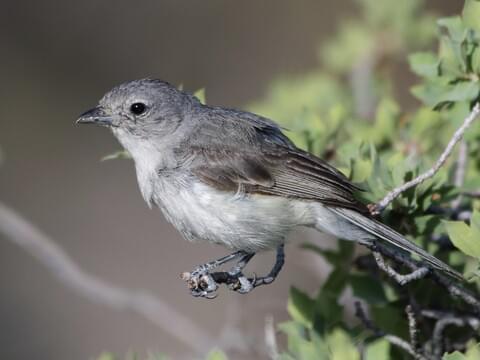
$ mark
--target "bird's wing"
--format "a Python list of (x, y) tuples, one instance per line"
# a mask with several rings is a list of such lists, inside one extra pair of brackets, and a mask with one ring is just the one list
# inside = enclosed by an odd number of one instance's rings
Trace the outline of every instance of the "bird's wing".
[(196, 147), (192, 149), (195, 158), (190, 167), (192, 174), (203, 182), (222, 191), (241, 192), (252, 194), (259, 194), (294, 198), (317, 201), (327, 205), (343, 207), (353, 209), (363, 213), (368, 213), (367, 207), (355, 198), (354, 193), (357, 189), (343, 174), (320, 159), (302, 150), (280, 146), (270, 147), (266, 149), (242, 149), (230, 147), (226, 145), (206, 148)]
[(251, 113), (212, 107), (202, 114), (206, 118), (201, 119), (180, 151), (186, 151), (185, 157), (190, 159), (188, 169), (200, 180), (220, 190), (296, 198), (317, 201), (325, 204), (353, 209), (365, 214), (369, 212), (365, 206), (355, 198), (354, 193), (358, 189), (337, 169), (315, 156), (297, 148), (282, 132), (279, 126), (270, 120)]

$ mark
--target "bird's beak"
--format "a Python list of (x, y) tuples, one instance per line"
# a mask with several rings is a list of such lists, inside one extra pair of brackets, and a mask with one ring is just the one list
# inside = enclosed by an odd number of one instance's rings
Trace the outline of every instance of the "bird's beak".
[(112, 118), (105, 111), (103, 107), (99, 106), (91, 109), (81, 114), (76, 121), (77, 124), (94, 124), (104, 126), (112, 126)]

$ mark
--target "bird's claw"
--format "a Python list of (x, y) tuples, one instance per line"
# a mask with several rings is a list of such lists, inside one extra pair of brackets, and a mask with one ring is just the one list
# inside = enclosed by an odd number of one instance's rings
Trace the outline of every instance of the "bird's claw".
[(208, 299), (212, 299), (217, 296), (216, 291), (218, 289), (218, 285), (210, 274), (206, 272), (200, 273), (195, 271), (191, 273), (186, 272), (181, 274), (181, 278), (186, 281), (189, 288), (192, 296), (197, 297), (203, 297)]
[(197, 297), (202, 297), (208, 299), (212, 299), (216, 297), (219, 284), (226, 284), (230, 290), (234, 291), (240, 294), (246, 294), (250, 292), (256, 287), (272, 283), (275, 279), (283, 262), (283, 257), (280, 257), (280, 260), (277, 259), (276, 265), (269, 275), (257, 278), (256, 274), (248, 278), (244, 275), (242, 271), (246, 263), (238, 264), (227, 272), (220, 271), (218, 272), (211, 272), (213, 268), (219, 267), (214, 262), (199, 266), (191, 272), (185, 272), (180, 276), (187, 284), (192, 296)]
[(229, 289), (237, 292), (241, 294), (246, 294), (253, 290), (255, 286), (256, 276), (255, 276), (251, 279), (250, 279), (246, 277), (241, 273), (237, 275), (237, 281), (233, 283), (228, 285)]

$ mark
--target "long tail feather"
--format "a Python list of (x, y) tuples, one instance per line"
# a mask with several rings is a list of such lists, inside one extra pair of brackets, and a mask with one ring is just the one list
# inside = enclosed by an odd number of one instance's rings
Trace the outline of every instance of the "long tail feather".
[(418, 256), (431, 266), (459, 280), (464, 280), (464, 277), (459, 273), (446, 264), (416, 245), (394, 230), (374, 219), (369, 218), (353, 210), (342, 208), (337, 208), (331, 207), (330, 209), (334, 212), (350, 222), (363, 229), (374, 236), (387, 242), (394, 246), (395, 246)]

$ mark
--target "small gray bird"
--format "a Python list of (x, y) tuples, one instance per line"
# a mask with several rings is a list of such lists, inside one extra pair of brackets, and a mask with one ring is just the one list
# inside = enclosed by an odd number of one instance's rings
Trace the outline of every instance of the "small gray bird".
[[(355, 241), (370, 247), (377, 241), (402, 249), (419, 256), (429, 265), (452, 276), (461, 278), (460, 274), (395, 231), (372, 218), (367, 207), (355, 198), (354, 193), (357, 189), (343, 174), (321, 159), (296, 147), (273, 121), (248, 112), (204, 105), (195, 97), (163, 81), (151, 79), (143, 79), (124, 83), (112, 89), (100, 100), (99, 105), (81, 115), (76, 123), (102, 125), (110, 128), (123, 147), (130, 153), (134, 161), (139, 185), (143, 197), (149, 206), (156, 205), (185, 238), (192, 241), (200, 240), (223, 245), (233, 250), (232, 254), (200, 266), (193, 271), (184, 275), (193, 296), (215, 297), (220, 275), (226, 276), (230, 288), (240, 293), (247, 293), (257, 286), (273, 282), (284, 264), (284, 243), (291, 230), (298, 226), (311, 227), (339, 238)], [(258, 251), (277, 249), (277, 258), (275, 264), (268, 276), (249, 278), (243, 274), (244, 267)], [(229, 272), (212, 272), (216, 267), (236, 259), (236, 263)]]

